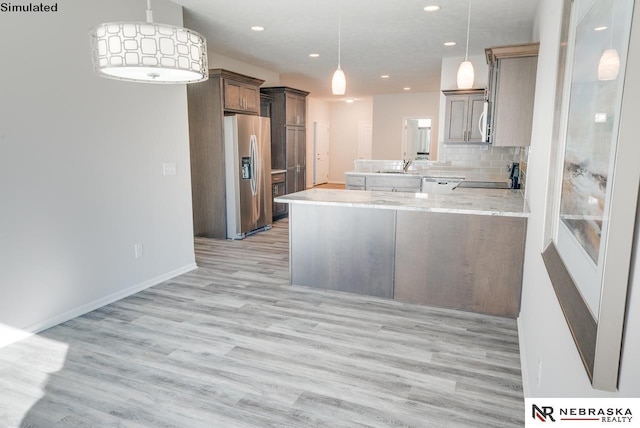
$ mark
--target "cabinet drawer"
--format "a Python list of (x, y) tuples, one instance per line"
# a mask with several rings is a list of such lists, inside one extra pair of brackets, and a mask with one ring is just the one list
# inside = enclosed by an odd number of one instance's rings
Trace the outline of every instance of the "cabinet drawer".
[(364, 186), (365, 184), (365, 176), (359, 176), (347, 175), (345, 180), (347, 186)]
[(286, 179), (286, 176), (284, 172), (282, 173), (276, 173), (271, 175), (271, 180), (272, 184), (280, 183), (284, 183)]

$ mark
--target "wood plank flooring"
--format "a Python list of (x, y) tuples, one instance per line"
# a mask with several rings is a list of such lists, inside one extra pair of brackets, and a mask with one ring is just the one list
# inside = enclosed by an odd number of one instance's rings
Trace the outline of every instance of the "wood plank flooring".
[(514, 320), (425, 307), (370, 297), (288, 286), (288, 225), (286, 220), (275, 223), (274, 228), (239, 242), (195, 238), (198, 269), (0, 350), (0, 427), (444, 427), (523, 427), (524, 412), (516, 325)]

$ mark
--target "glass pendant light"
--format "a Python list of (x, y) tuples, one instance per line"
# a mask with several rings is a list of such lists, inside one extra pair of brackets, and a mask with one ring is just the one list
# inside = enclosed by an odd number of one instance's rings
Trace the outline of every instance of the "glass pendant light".
[(598, 80), (603, 81), (608, 81), (617, 79), (620, 67), (620, 57), (617, 49), (613, 48), (613, 36), (614, 24), (613, 9), (611, 12), (611, 24), (609, 29), (610, 35), (610, 39), (609, 48), (604, 51), (600, 58), (598, 66)]
[(332, 91), (333, 95), (344, 95), (346, 91), (346, 77), (341, 67), (340, 61), (341, 35), (341, 18), (339, 13), (339, 35), (338, 58), (338, 66), (332, 77)]
[(469, 89), (473, 87), (474, 79), (474, 69), (472, 63), (468, 59), (469, 32), (470, 26), (470, 20), (471, 0), (469, 0), (468, 13), (467, 39), (466, 44), (465, 59), (460, 65), (457, 74), (457, 85), (459, 89)]
[(206, 41), (204, 37), (194, 31), (180, 27), (153, 23), (151, 4), (151, 0), (147, 0), (146, 22), (127, 22), (103, 23), (93, 28), (90, 32), (94, 71), (102, 77), (129, 81), (155, 83), (190, 83), (208, 80), (208, 67)]
[(603, 81), (613, 80), (617, 79), (620, 67), (620, 58), (617, 50), (613, 48), (604, 51), (599, 61), (598, 68), (598, 80)]

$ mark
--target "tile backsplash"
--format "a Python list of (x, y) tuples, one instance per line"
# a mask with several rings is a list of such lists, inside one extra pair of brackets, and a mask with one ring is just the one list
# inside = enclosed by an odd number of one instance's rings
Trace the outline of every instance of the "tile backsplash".
[(473, 167), (486, 169), (488, 173), (497, 174), (503, 173), (508, 174), (508, 167), (514, 162), (521, 162), (521, 156), (522, 148), (518, 147), (495, 147), (488, 145), (480, 145), (468, 146), (447, 144), (443, 144), (439, 152), (439, 160), (451, 163), (452, 166)]
[[(484, 145), (475, 145), (443, 144), (439, 151), (438, 161), (431, 160), (427, 161), (421, 160), (414, 161), (408, 169), (427, 171), (434, 174), (459, 175), (465, 177), (469, 180), (484, 180), (509, 182), (509, 167), (515, 162), (520, 162), (520, 182), (523, 189), (526, 181), (526, 170), (528, 154), (528, 147), (496, 147)], [(402, 160), (356, 160), (354, 170), (360, 172), (375, 172), (383, 170), (402, 170), (403, 164)]]

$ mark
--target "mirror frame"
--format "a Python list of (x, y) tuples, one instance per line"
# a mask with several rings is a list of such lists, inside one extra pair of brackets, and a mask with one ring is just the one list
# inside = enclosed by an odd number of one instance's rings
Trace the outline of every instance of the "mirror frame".
[[(557, 225), (558, 215), (559, 186), (562, 180), (563, 142), (567, 119), (563, 115), (563, 109), (570, 96), (570, 90), (565, 81), (569, 35), (572, 23), (571, 14), (574, 0), (563, 0), (564, 4), (556, 87), (556, 99), (547, 200), (545, 227), (545, 239), (548, 243), (542, 254), (548, 274), (592, 386), (597, 389), (612, 391), (617, 390), (631, 262), (637, 255), (634, 241), (637, 216), (638, 191), (640, 186), (640, 169), (637, 164), (640, 157), (640, 147), (637, 143), (637, 128), (634, 115), (640, 108), (640, 79), (631, 77), (640, 75), (640, 27), (632, 22), (619, 124), (615, 167), (611, 179), (611, 206), (606, 236), (603, 274), (601, 292), (600, 309), (596, 320), (591, 313), (558, 252), (553, 239)], [(640, 20), (640, 1), (634, 1), (633, 16)]]

